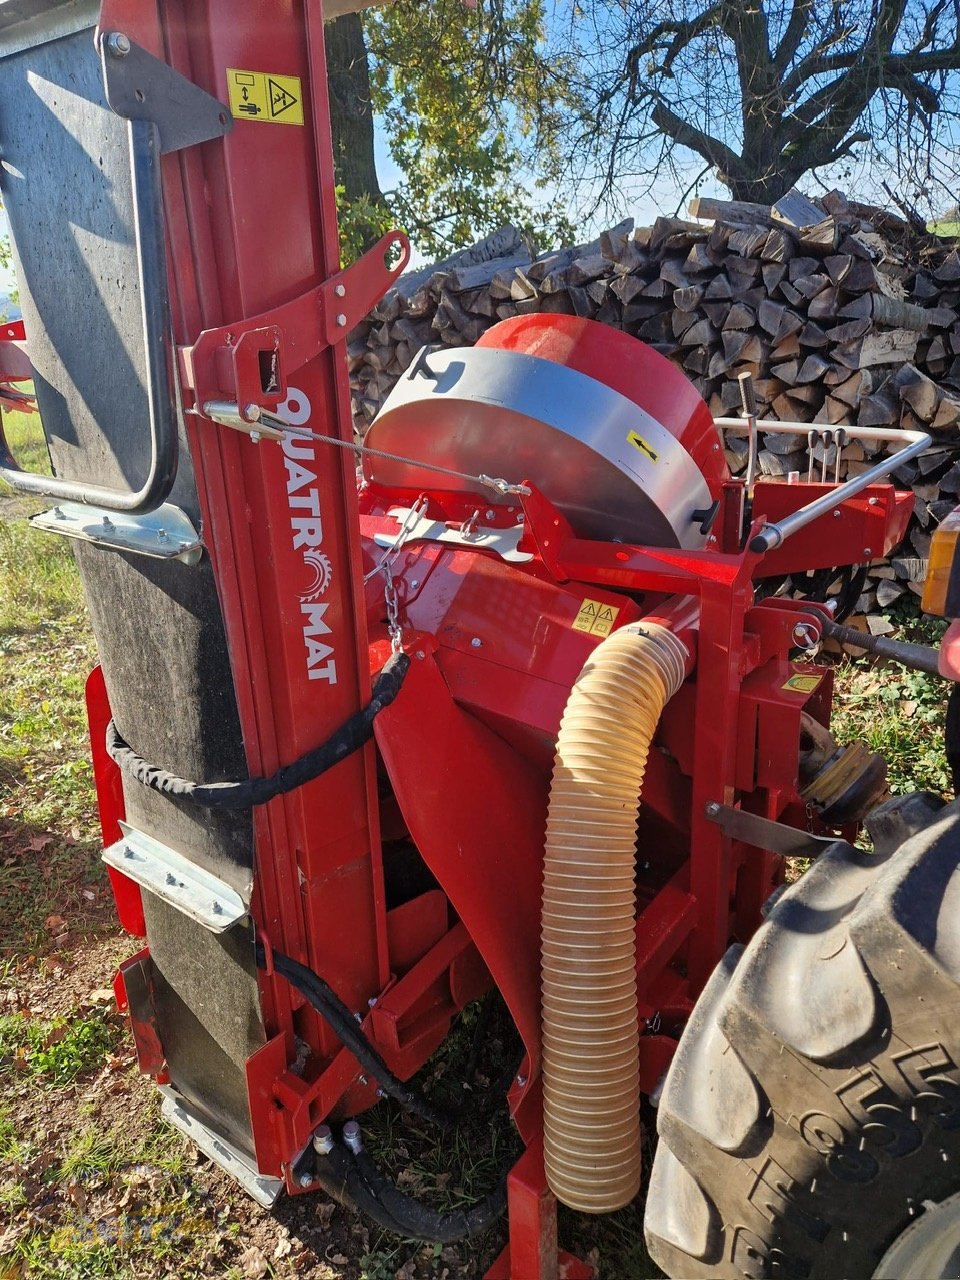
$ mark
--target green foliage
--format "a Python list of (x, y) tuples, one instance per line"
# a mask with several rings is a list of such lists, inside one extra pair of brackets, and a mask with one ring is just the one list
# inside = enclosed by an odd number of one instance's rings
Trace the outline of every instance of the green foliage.
[[(3, 203), (0, 199), (0, 288), (3, 288), (5, 280), (12, 280), (13, 265), (11, 241), (6, 231), (6, 221), (3, 212)], [(16, 304), (19, 300), (19, 290), (13, 284), (2, 290), (9, 295), (11, 301)], [(7, 312), (0, 310), (0, 321), (7, 318)]]
[(101, 1066), (107, 1053), (115, 1047), (119, 1038), (119, 1027), (100, 1011), (83, 1018), (47, 1020), (29, 1017), (21, 1013), (0, 1016), (0, 1069), (22, 1070), (32, 1077), (56, 1086), (64, 1086)]
[(397, 218), (388, 206), (371, 200), (367, 195), (349, 199), (342, 185), (337, 185), (336, 190), (341, 257), (344, 263), (353, 262), (361, 256), (370, 244), (397, 226)]
[[(543, 0), (509, 0), (496, 6), (483, 0), (472, 10), (453, 0), (425, 6), (412, 0), (366, 10), (364, 28), (371, 61), (371, 89), (374, 113), (383, 121), (391, 155), (404, 177), (396, 190), (386, 193), (390, 214), (425, 255), (441, 256), (510, 221), (546, 241), (573, 238), (573, 228), (553, 187), (563, 168), (557, 133), (564, 109), (570, 104), (569, 74), (562, 61), (547, 60), (544, 49), (546, 7)], [(524, 172), (535, 175), (526, 183), (520, 175)], [(355, 214), (346, 210), (348, 226)]]
[[(839, 743), (859, 739), (887, 760), (889, 785), (894, 795), (927, 789), (941, 795), (949, 792), (951, 785), (944, 749), (944, 723), (948, 685), (941, 679), (869, 657), (844, 661), (837, 670), (832, 732)], [(909, 602), (890, 611), (888, 619), (897, 626), (897, 639), (937, 647), (945, 628), (944, 620), (928, 618)]]

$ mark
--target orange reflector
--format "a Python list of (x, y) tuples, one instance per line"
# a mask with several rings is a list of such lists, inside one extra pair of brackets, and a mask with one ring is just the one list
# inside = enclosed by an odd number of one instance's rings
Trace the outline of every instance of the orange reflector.
[(947, 603), (951, 572), (960, 531), (960, 507), (957, 507), (945, 517), (933, 534), (930, 550), (927, 574), (922, 599), (922, 608), (925, 613), (941, 616), (948, 616)]

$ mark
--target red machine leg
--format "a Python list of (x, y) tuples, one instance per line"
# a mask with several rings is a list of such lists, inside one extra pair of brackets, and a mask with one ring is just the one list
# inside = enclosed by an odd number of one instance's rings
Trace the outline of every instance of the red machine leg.
[(557, 1201), (547, 1187), (544, 1170), (542, 1139), (529, 1146), (510, 1173), (508, 1181), (509, 1242), (487, 1273), (485, 1280), (594, 1280), (594, 1269), (571, 1254), (558, 1250), (557, 1233)]

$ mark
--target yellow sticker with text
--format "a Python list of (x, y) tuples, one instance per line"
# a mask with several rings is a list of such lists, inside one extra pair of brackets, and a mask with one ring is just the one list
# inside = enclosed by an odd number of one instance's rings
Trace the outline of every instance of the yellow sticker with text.
[(232, 68), (227, 68), (227, 79), (231, 111), (236, 118), (303, 126), (304, 120), (301, 81), (299, 77)]
[(781, 687), (781, 689), (803, 693), (809, 693), (816, 689), (821, 681), (822, 676), (818, 675), (805, 675), (795, 674), (788, 679)]
[(584, 633), (603, 636), (608, 636), (620, 611), (621, 610), (603, 602), (585, 598), (573, 623), (573, 628)]
[(642, 453), (653, 463), (657, 463), (660, 455), (637, 431), (631, 431), (627, 433), (626, 441)]

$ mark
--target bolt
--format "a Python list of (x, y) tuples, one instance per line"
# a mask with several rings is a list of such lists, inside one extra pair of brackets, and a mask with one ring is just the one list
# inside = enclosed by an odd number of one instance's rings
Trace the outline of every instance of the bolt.
[(367, 1003), (369, 1008), (375, 1007), (378, 1001), (378, 998), (374, 996), (369, 998)]
[(710, 816), (715, 816), (719, 814), (721, 806), (718, 802), (708, 802), (705, 807), (706, 814)]
[(102, 518), (102, 526), (106, 529), (110, 529), (114, 527), (112, 522), (108, 516), (104, 515)]
[(253, 422), (259, 421), (261, 416), (261, 408), (255, 403), (250, 403), (244, 407), (243, 414), (244, 418), (248, 421)]
[[(381, 1099), (387, 1097), (386, 1091), (382, 1088), (378, 1087), (376, 1091), (376, 1096)], [(943, 1157), (946, 1159), (946, 1155)]]
[(812, 648), (817, 644), (819, 637), (817, 631), (812, 625), (804, 623), (798, 623), (793, 630), (793, 638), (797, 645), (804, 649), (808, 649)]
[(353, 1016), (355, 1021), (362, 1023), (363, 1019), (361, 1012), (356, 1012)]
[(363, 1149), (363, 1145), (359, 1123), (355, 1120), (350, 1120), (343, 1126), (343, 1140), (349, 1148), (355, 1155), (359, 1155)]
[(345, 327), (347, 322), (347, 318), (345, 314), (341, 313), (336, 316), (336, 323), (338, 327)]
[(489, 520), (493, 520), (495, 515), (493, 509), (487, 509), (485, 512), (485, 519)]
[(53, 510), (56, 519), (63, 519), (65, 518), (63, 510), (59, 506), (55, 506)]
[(868, 506), (874, 506), (878, 505), (878, 498), (875, 496), (871, 496), (868, 500)]
[(519, 1073), (516, 1077), (516, 1084), (520, 1087), (526, 1086), (527, 1081), (527, 1077)]
[(157, 536), (158, 540), (165, 541), (168, 537), (166, 530), (163, 528), (159, 528), (157, 531)]
[(525, 517), (523, 513), (519, 513), (517, 517), (517, 524), (524, 524)]
[(127, 56), (131, 49), (131, 43), (129, 37), (123, 32), (116, 31), (108, 34), (106, 42), (108, 51), (113, 57), (122, 58)]
[(166, 876), (166, 882), (168, 885), (172, 885), (176, 884), (176, 877), (172, 872), (168, 872)]
[(326, 1125), (320, 1125), (315, 1132), (313, 1136), (313, 1146), (315, 1151), (321, 1155), (328, 1155), (332, 1150), (334, 1145), (334, 1141), (330, 1127)]
[(410, 583), (411, 589), (415, 589), (419, 587), (420, 583), (419, 584), (419, 579), (412, 579)]
[(305, 1171), (297, 1177), (298, 1185), (302, 1188), (308, 1188), (313, 1185), (314, 1179), (311, 1173)]
[(863, 554), (865, 559), (872, 559), (872, 548), (866, 546), (863, 550)]
[(346, 288), (342, 283), (338, 283), (334, 288), (334, 292), (337, 297), (344, 297), (346, 294)]
[(838, 508), (831, 513), (835, 519), (841, 518), (841, 513)]
[(424, 660), (425, 656), (425, 652), (422, 650), (415, 651), (415, 656), (417, 660)]
[(480, 637), (473, 637), (470, 643), (473, 648), (478, 648), (482, 647), (483, 642)]
[(222, 914), (223, 908), (219, 901), (214, 901), (212, 905), (212, 910), (214, 914)]
[(124, 846), (123, 850), (123, 854), (124, 858), (128, 859), (132, 859), (135, 855), (133, 849), (128, 846)]
[(368, 1079), (366, 1075), (361, 1074), (358, 1078), (358, 1082), (361, 1086), (365, 1086), (369, 1083)]
[(258, 431), (251, 431), (249, 434), (250, 441), (255, 444), (259, 444), (261, 437), (261, 433)]

